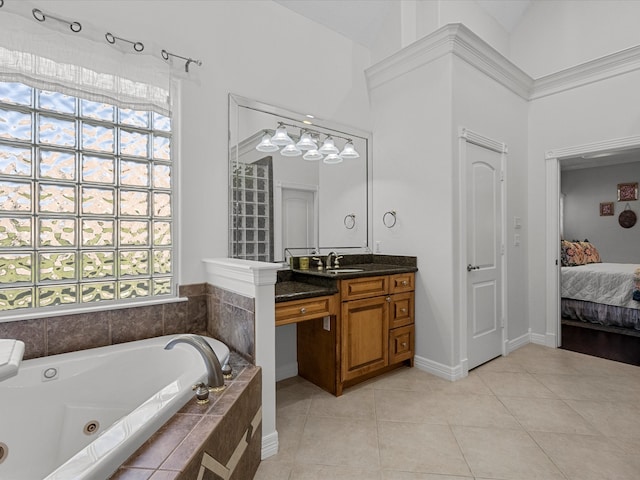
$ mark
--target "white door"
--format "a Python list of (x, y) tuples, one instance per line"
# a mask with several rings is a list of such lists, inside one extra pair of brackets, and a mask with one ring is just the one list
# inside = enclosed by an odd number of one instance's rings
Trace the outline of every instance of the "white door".
[(315, 211), (315, 191), (291, 188), (282, 188), (282, 244), (283, 248), (300, 248), (304, 247), (311, 248), (317, 246), (316, 237), (316, 227), (317, 223)]
[(469, 370), (502, 354), (503, 293), (502, 278), (502, 226), (503, 222), (502, 201), (502, 153), (466, 142), (467, 228), (467, 349)]

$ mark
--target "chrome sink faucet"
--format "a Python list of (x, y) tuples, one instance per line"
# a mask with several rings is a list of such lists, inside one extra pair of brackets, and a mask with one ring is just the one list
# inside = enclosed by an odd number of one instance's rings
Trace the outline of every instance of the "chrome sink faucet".
[(216, 391), (220, 391), (225, 388), (223, 370), (217, 357), (214, 351), (207, 341), (198, 335), (188, 334), (175, 337), (166, 344), (164, 348), (168, 350), (172, 349), (177, 343), (185, 343), (190, 345), (198, 351), (204, 361), (207, 372), (207, 386), (209, 390)]
[[(332, 251), (327, 254), (326, 261), (326, 268), (328, 269), (332, 268), (336, 269), (340, 267), (339, 263), (339, 259), (343, 258), (343, 256), (339, 255), (336, 251)], [(331, 261), (332, 256), (333, 258), (333, 264)]]

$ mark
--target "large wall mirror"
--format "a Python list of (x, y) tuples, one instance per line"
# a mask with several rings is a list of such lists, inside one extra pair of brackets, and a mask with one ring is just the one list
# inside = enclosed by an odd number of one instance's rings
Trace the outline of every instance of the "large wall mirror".
[(370, 170), (371, 160), (371, 134), (369, 133), (230, 94), (229, 101), (229, 257), (274, 262), (286, 261), (286, 252), (324, 251), (346, 249), (368, 249), (371, 236), (370, 206), (371, 202)]

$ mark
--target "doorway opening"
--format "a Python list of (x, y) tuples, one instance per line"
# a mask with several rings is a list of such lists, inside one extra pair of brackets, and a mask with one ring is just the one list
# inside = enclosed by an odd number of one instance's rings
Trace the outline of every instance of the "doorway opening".
[[(640, 360), (640, 354), (633, 353), (640, 345), (640, 325), (636, 329), (626, 319), (620, 324), (620, 316), (629, 314), (606, 298), (592, 296), (594, 286), (598, 281), (596, 275), (610, 275), (609, 270), (627, 269), (633, 272), (633, 265), (640, 266), (640, 240), (630, 240), (630, 233), (640, 239), (640, 230), (634, 233), (618, 224), (618, 214), (629, 208), (640, 209), (637, 203), (618, 201), (616, 187), (630, 177), (640, 176), (640, 136), (552, 151), (547, 154), (547, 315), (546, 344), (629, 363)], [(587, 259), (580, 250), (581, 245), (591, 252), (595, 251), (601, 258), (593, 256)], [(640, 310), (635, 310), (630, 318), (637, 318), (640, 323)], [(569, 250), (577, 252), (576, 260), (568, 254)]]

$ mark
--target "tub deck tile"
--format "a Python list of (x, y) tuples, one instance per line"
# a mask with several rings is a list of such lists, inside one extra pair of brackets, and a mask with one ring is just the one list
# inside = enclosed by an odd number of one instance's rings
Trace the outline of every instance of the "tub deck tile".
[(171, 454), (192, 430), (202, 417), (195, 415), (176, 414), (157, 432), (131, 457), (126, 461), (125, 466), (130, 467), (158, 469)]

